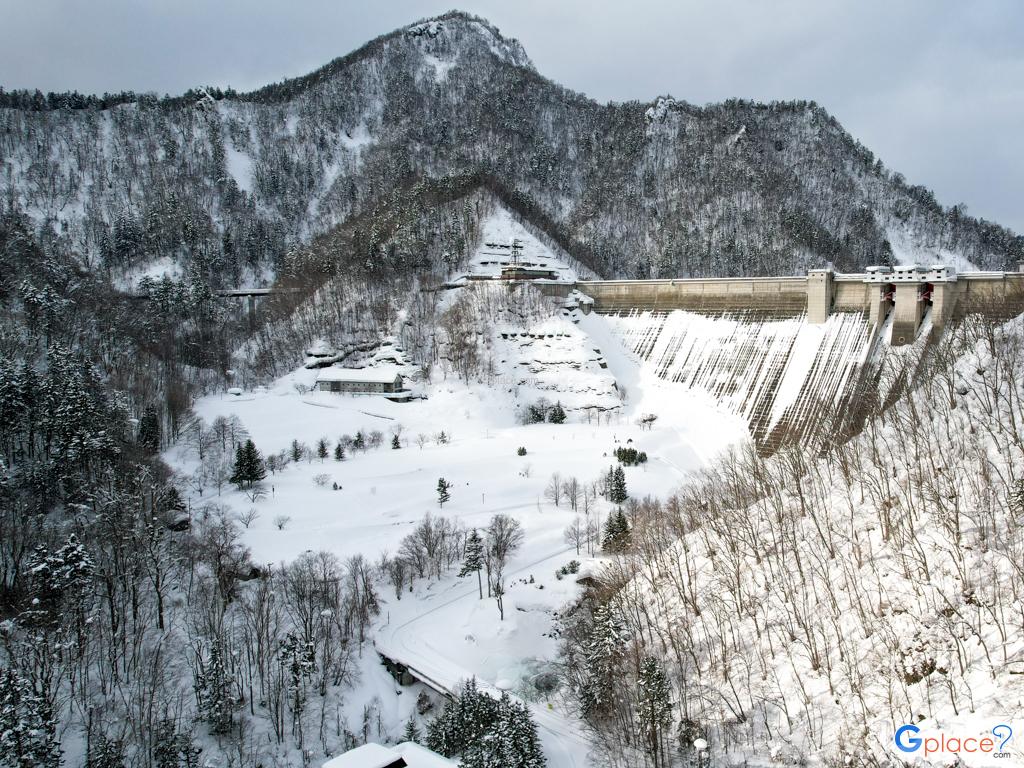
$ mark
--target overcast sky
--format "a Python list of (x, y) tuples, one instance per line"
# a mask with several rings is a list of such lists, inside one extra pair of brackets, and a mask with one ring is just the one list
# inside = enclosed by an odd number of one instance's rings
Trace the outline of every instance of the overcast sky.
[[(1024, 3), (1019, 0), (683, 0), (598, 2), (594, 0), (464, 0), (457, 7), (486, 17), (506, 35), (520, 39), (540, 73), (598, 100), (648, 100), (665, 93), (700, 105), (736, 96), (761, 100), (812, 98), (832, 112), (854, 136), (911, 181), (932, 187), (943, 204), (966, 203), (970, 212), (1024, 232)], [(451, 8), (454, 1), (381, 0), (361, 3), (329, 0), (0, 0), (0, 86), (96, 92), (130, 89), (174, 94), (199, 84), (230, 85), (243, 90), (307, 72), (382, 33)]]

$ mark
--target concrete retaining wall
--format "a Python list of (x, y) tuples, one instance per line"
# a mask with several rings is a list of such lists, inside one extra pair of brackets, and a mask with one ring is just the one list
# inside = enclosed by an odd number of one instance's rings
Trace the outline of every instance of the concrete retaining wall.
[(959, 320), (969, 314), (981, 314), (1004, 318), (1015, 316), (1024, 312), (1024, 273), (987, 273), (961, 274), (955, 285), (955, 294), (952, 317)]
[(576, 288), (594, 300), (594, 310), (600, 312), (616, 312), (634, 310), (662, 311), (683, 310), (702, 312), (713, 312), (743, 310), (759, 310), (783, 316), (799, 315), (807, 309), (807, 277), (785, 277), (780, 278), (741, 278), (694, 280), (589, 281), (577, 283)]

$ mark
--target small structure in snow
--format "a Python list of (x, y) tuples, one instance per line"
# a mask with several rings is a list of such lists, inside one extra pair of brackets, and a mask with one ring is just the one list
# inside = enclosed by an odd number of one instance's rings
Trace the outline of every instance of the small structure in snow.
[(386, 366), (359, 368), (345, 368), (334, 366), (322, 369), (316, 380), (317, 389), (321, 391), (362, 395), (367, 394), (394, 394), (403, 392), (403, 382), (401, 374), (396, 366)]
[(552, 280), (557, 279), (558, 275), (557, 271), (553, 269), (530, 266), (523, 264), (514, 263), (512, 264), (506, 264), (501, 267), (501, 272), (500, 279), (505, 280), (528, 280), (545, 279)]
[(392, 747), (387, 747), (371, 742), (347, 752), (324, 763), (322, 768), (454, 768), (457, 764), (412, 742), (405, 742)]

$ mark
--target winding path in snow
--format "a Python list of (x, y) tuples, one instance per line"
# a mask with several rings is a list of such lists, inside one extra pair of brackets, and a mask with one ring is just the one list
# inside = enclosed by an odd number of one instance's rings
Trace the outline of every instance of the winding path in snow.
[[(461, 666), (460, 660), (449, 658), (443, 648), (437, 648), (431, 641), (429, 632), (417, 631), (421, 622), (454, 604), (478, 597), (477, 588), (474, 584), (465, 589), (460, 589), (442, 602), (418, 613), (414, 616), (392, 626), (385, 626), (379, 632), (374, 645), (382, 655), (409, 668), (411, 674), (434, 688), (440, 688), (449, 693), (462, 681), (474, 676), (474, 671)], [(549, 768), (584, 768), (589, 747), (583, 735), (584, 727), (581, 721), (561, 714), (542, 705), (526, 702), (538, 727), (540, 737)], [(521, 575), (549, 561), (558, 561), (576, 550), (570, 546), (519, 567), (508, 576)], [(479, 688), (496, 696), (502, 692), (483, 681), (478, 680)]]

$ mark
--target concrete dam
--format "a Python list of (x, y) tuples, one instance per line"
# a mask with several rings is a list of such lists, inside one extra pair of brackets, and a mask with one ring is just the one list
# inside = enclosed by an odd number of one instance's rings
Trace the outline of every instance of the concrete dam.
[(719, 404), (746, 419), (753, 438), (763, 450), (772, 451), (787, 440), (824, 430), (841, 433), (857, 428), (860, 419), (874, 406), (884, 406), (914, 377), (924, 352), (946, 326), (975, 313), (1001, 319), (1024, 313), (1024, 265), (1020, 272), (980, 272), (959, 274), (947, 267), (904, 266), (872, 269), (862, 274), (838, 274), (825, 269), (794, 277), (619, 281), (594, 281), (542, 286), (543, 292), (576, 300), (582, 311), (599, 313), (639, 364), (651, 367), (664, 381), (709, 393)]

